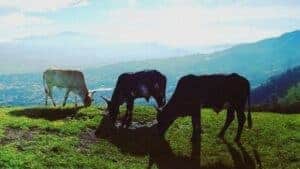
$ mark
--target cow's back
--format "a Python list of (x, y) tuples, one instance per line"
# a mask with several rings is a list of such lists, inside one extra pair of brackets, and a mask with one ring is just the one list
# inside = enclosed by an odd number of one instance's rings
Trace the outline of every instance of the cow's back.
[(152, 70), (143, 70), (145, 71), (133, 72), (123, 73), (119, 76), (112, 96), (112, 100), (121, 100), (127, 97), (131, 97), (133, 93), (136, 97), (148, 97), (152, 94), (150, 93), (153, 92), (157, 82), (158, 86), (162, 86), (160, 90), (165, 90), (166, 82), (166, 77), (159, 72), (160, 71)]
[(175, 100), (182, 102), (200, 102), (204, 104), (222, 104), (226, 102), (230, 101), (234, 99), (241, 99), (238, 97), (243, 97), (247, 96), (249, 88), (249, 84), (248, 80), (237, 74), (224, 75), (222, 74), (217, 74), (215, 75), (206, 75), (200, 76), (192, 75), (188, 75), (181, 78), (178, 83), (175, 91), (172, 97), (174, 101)]
[(85, 83), (83, 73), (79, 71), (73, 70), (67, 70), (53, 69), (49, 69), (44, 72), (44, 78), (47, 84), (49, 84), (57, 87), (64, 88), (66, 87), (71, 88), (85, 87)]
[(146, 71), (141, 71), (133, 73), (124, 73), (119, 76), (117, 82), (116, 89), (124, 91), (123, 90), (131, 91), (137, 88), (138, 88), (139, 85), (144, 85), (148, 87), (146, 88), (150, 88), (154, 87), (154, 83), (159, 82), (165, 83), (166, 81), (166, 79), (164, 75), (163, 75), (159, 72), (155, 70), (144, 70)]

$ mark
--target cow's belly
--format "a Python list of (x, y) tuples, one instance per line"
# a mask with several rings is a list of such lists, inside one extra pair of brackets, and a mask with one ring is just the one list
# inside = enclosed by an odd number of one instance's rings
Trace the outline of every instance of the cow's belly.
[(148, 100), (150, 97), (151, 96), (148, 88), (144, 85), (139, 85), (136, 90), (131, 93), (133, 97), (138, 98), (146, 98)]
[(211, 108), (216, 112), (219, 113), (222, 109), (227, 108), (229, 104), (227, 102), (223, 101), (216, 101), (212, 102), (205, 102), (203, 105), (204, 107)]
[(78, 85), (74, 79), (60, 78), (59, 77), (57, 78), (49, 79), (48, 82), (48, 84), (52, 84), (51, 85), (56, 87), (59, 88), (78, 88)]

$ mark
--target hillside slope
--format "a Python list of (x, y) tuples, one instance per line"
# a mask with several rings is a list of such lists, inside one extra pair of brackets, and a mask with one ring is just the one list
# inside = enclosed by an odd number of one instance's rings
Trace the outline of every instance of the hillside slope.
[[(299, 168), (300, 140), (300, 119), (299, 115), (285, 115), (269, 113), (253, 113), (254, 129), (245, 129), (242, 138), (242, 145), (236, 145), (232, 141), (236, 132), (236, 120), (226, 133), (227, 143), (223, 143), (215, 137), (224, 123), (225, 113), (217, 115), (209, 110), (203, 110), (202, 116), (203, 132), (201, 141), (192, 146), (189, 139), (192, 131), (190, 118), (182, 118), (177, 120), (168, 131), (165, 140), (158, 139), (153, 133), (156, 129), (151, 127), (146, 123), (152, 121), (156, 114), (152, 108), (138, 106), (134, 113), (134, 121), (141, 121), (143, 125), (128, 129), (111, 130), (99, 112), (98, 108), (94, 107), (79, 109), (68, 108), (62, 109), (38, 108), (0, 108), (0, 168), (100, 168), (130, 168), (139, 169), (148, 168), (168, 169), (172, 168), (181, 169), (185, 168), (202, 169), (233, 169), (253, 169), (261, 167), (267, 169), (279, 169), (284, 168), (295, 169)], [(98, 132), (99, 138), (95, 136), (96, 127)]]
[[(283, 73), (270, 77), (267, 82), (266, 82), (260, 86), (254, 89), (251, 94), (252, 99), (252, 103), (257, 104), (262, 104), (278, 102), (280, 98), (281, 98), (288, 94), (288, 90), (293, 87), (300, 83), (300, 66), (297, 66), (296, 68), (290, 69)], [(292, 95), (292, 93), (289, 94)]]
[(181, 57), (162, 59), (141, 61), (110, 65), (101, 67), (97, 69), (86, 70), (89, 75), (103, 79), (104, 83), (111, 82), (107, 84), (111, 85), (112, 83), (110, 79), (115, 79), (120, 73), (128, 71), (135, 71), (143, 69), (158, 69), (167, 75), (172, 86), (180, 76), (190, 73), (198, 74), (211, 73), (226, 73), (237, 72), (249, 78), (253, 86), (257, 86), (265, 81), (273, 75), (280, 73), (296, 66), (300, 65), (300, 30), (288, 33), (281, 35), (283, 36), (268, 39), (252, 43), (235, 46), (229, 49), (211, 54), (202, 55), (198, 54)]

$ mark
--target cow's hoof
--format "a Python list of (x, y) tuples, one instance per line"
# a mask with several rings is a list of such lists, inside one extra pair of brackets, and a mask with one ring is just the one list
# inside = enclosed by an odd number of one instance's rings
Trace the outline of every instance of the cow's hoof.
[(129, 127), (125, 124), (127, 123), (121, 123), (121, 128), (126, 128)]
[(238, 144), (241, 144), (241, 142), (239, 138), (235, 138), (234, 141), (235, 142)]
[(122, 125), (122, 128), (126, 128), (126, 129), (130, 127), (131, 123), (125, 122), (126, 123), (122, 123), (121, 127)]

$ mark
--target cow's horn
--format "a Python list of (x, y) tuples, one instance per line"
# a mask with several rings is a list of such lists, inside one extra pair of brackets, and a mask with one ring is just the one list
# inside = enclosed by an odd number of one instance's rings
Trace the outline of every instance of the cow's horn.
[(92, 96), (98, 91), (94, 90), (92, 91), (91, 92), (91, 96)]
[(108, 104), (111, 102), (106, 98), (103, 96), (100, 97)]

